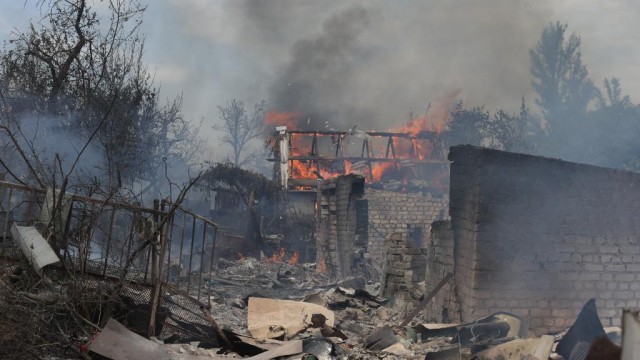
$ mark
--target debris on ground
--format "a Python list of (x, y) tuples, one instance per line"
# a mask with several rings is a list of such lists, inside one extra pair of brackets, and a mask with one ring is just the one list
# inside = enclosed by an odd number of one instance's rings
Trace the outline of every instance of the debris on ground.
[[(635, 359), (640, 330), (637, 312), (624, 312), (624, 331), (618, 328), (603, 328), (598, 316), (595, 299), (588, 301), (571, 327), (562, 332), (535, 337), (527, 336), (523, 318), (500, 310), (488, 316), (457, 324), (427, 322), (419, 314), (451, 277), (450, 272), (437, 284), (422, 284), (411, 291), (418, 293), (417, 305), (408, 311), (401, 299), (384, 297), (380, 283), (368, 277), (356, 276), (338, 279), (317, 270), (315, 264), (301, 264), (281, 256), (256, 258), (242, 257), (238, 260), (217, 259), (214, 271), (179, 271), (174, 274), (175, 285), (164, 282), (156, 273), (155, 282), (146, 281), (147, 274), (111, 269), (102, 262), (96, 269), (89, 260), (82, 263), (82, 272), (71, 271), (77, 264), (72, 260), (59, 258), (36, 227), (14, 226), (11, 230), (12, 238), (18, 243), (9, 262), (0, 267), (0, 325), (4, 331), (0, 338), (16, 355), (22, 345), (20, 337), (31, 333), (34, 340), (60, 348), (59, 353), (48, 349), (50, 358), (92, 358), (169, 360), (214, 359), (320, 359), (414, 359), (539, 360)], [(28, 358), (37, 357), (38, 345), (30, 342), (21, 354)], [(22, 326), (25, 318), (32, 326)]]
[[(562, 333), (537, 337), (526, 337), (523, 319), (510, 313), (498, 312), (486, 317), (459, 324), (426, 323), (418, 316), (407, 313), (391, 299), (380, 296), (380, 284), (357, 277), (335, 281), (325, 274), (316, 272), (313, 265), (305, 264), (294, 265), (250, 258), (235, 261), (222, 261), (219, 271), (202, 283), (200, 291), (209, 295), (209, 305), (200, 308), (205, 315), (202, 323), (176, 322), (176, 326), (206, 335), (200, 337), (176, 336), (177, 333), (162, 331), (151, 337), (144, 336), (144, 320), (140, 326), (124, 317), (125, 324), (111, 318), (102, 327), (76, 339), (77, 352), (82, 357), (94, 354), (113, 359), (276, 359), (334, 359), (339, 358), (362, 359), (428, 359), (525, 360), (567, 359), (574, 360), (597, 359), (635, 359), (632, 346), (620, 347), (622, 337), (632, 344), (637, 337), (638, 312), (625, 312), (625, 333), (618, 328), (602, 328), (594, 299), (588, 301), (572, 326)], [(38, 291), (23, 292), (21, 296), (52, 304), (64, 299), (64, 289), (51, 285)], [(407, 325), (401, 325), (408, 315), (416, 317)], [(189, 296), (166, 284), (166, 290)], [(170, 311), (162, 310), (163, 316), (173, 318)]]

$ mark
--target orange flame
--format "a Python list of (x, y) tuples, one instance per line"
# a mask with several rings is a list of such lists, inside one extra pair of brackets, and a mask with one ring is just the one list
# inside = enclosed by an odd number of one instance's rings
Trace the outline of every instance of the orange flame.
[[(389, 131), (400, 133), (408, 133), (414, 136), (418, 136), (422, 132), (433, 132), (439, 135), (448, 129), (450, 121), (450, 111), (461, 90), (457, 90), (451, 92), (438, 101), (436, 105), (425, 116), (414, 118), (402, 125)], [(405, 157), (411, 153), (419, 160), (423, 160), (433, 157), (434, 142), (426, 139), (413, 139), (409, 141), (393, 138), (393, 143), (395, 151), (398, 157)], [(372, 167), (372, 175), (374, 181), (381, 181), (384, 174), (390, 169), (395, 167), (395, 164), (391, 162), (376, 163)]]
[[(317, 179), (321, 178), (325, 179), (334, 177), (342, 174), (342, 172), (337, 170), (333, 171), (321, 166), (316, 162), (301, 160), (296, 160), (291, 162), (291, 169), (290, 173), (292, 178), (303, 179)], [(312, 140), (310, 137), (299, 134), (291, 134), (291, 155), (296, 156), (308, 156), (313, 154), (305, 153), (304, 150), (310, 149)], [(351, 165), (349, 161), (344, 161), (345, 174), (349, 174), (351, 171)]]
[(295, 265), (298, 264), (300, 257), (299, 253), (296, 251), (294, 251), (290, 258), (286, 262), (285, 259), (287, 253), (285, 249), (281, 247), (278, 251), (273, 253), (272, 256), (266, 259), (267, 262), (278, 262), (283, 263), (285, 262), (291, 265)]
[[(436, 145), (432, 139), (421, 139), (417, 137), (422, 133), (427, 132), (440, 134), (448, 130), (451, 110), (460, 92), (456, 90), (445, 95), (432, 107), (427, 114), (421, 117), (412, 117), (407, 123), (389, 130), (396, 133), (408, 133), (415, 138), (392, 138), (394, 154), (388, 154), (399, 160), (404, 159), (410, 159), (425, 160), (433, 157), (434, 150)], [(326, 179), (354, 172), (353, 164), (348, 161), (343, 161), (339, 169), (331, 169), (320, 161), (292, 160), (290, 164), (290, 177), (294, 179)], [(298, 112), (278, 112), (270, 111), (265, 116), (265, 125), (286, 126), (295, 130), (304, 113)], [(311, 150), (312, 137), (299, 134), (291, 134), (291, 156), (298, 157), (318, 155), (304, 152)], [(385, 175), (397, 166), (397, 162), (376, 162), (371, 164), (371, 171), (372, 181), (377, 182), (381, 181)]]
[(299, 253), (296, 251), (295, 250), (293, 254), (291, 257), (288, 262), (289, 265), (297, 265), (299, 261)]
[(316, 271), (322, 273), (326, 273), (327, 271), (327, 267), (325, 259), (323, 258), (318, 263), (316, 267)]
[(269, 262), (282, 262), (285, 256), (285, 249), (281, 247), (277, 253), (273, 253), (271, 257), (266, 260)]
[(270, 111), (265, 114), (264, 121), (265, 125), (278, 126), (286, 126), (294, 129), (298, 127), (298, 122), (303, 115), (301, 112), (280, 112)]

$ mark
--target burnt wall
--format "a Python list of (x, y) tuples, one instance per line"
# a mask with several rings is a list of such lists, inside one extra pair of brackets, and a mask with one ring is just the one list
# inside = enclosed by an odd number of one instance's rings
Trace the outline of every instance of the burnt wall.
[(603, 325), (619, 325), (622, 307), (640, 307), (640, 216), (640, 174), (567, 162), (558, 160), (466, 146), (452, 147), (449, 156), (451, 162), (451, 221), (454, 239), (454, 264), (457, 296), (460, 302), (462, 321), (468, 321), (499, 311), (511, 312), (526, 319), (530, 329), (538, 334), (571, 325), (583, 304), (591, 297), (595, 298)]
[(356, 234), (358, 229), (357, 200), (363, 196), (364, 190), (364, 178), (356, 175), (346, 175), (319, 182), (317, 190), (316, 237), (316, 258), (321, 271), (327, 271), (333, 276), (340, 278), (348, 277), (358, 265), (357, 263), (363, 251), (357, 251), (356, 246), (358, 242)]
[(419, 302), (421, 297), (424, 293), (424, 289), (426, 262), (427, 258), (423, 251), (426, 250), (419, 246), (415, 246), (406, 236), (400, 233), (394, 233), (389, 236), (385, 242), (386, 253), (387, 252), (381, 284), (384, 296), (392, 297), (406, 305), (404, 306), (405, 311), (411, 311)]
[[(427, 250), (427, 268), (426, 281), (428, 289), (432, 289), (444, 278), (446, 274), (454, 272), (453, 265), (454, 267), (453, 252), (454, 248), (453, 233), (450, 221), (435, 221), (431, 227), (431, 243)], [(444, 323), (459, 321), (459, 312), (454, 291), (453, 281), (449, 281), (434, 297), (426, 306), (423, 312), (424, 319), (429, 322)]]
[(425, 247), (429, 244), (431, 223), (437, 220), (442, 220), (447, 216), (448, 202), (447, 197), (433, 197), (429, 194), (411, 193), (403, 193), (374, 189), (366, 189), (365, 198), (368, 204), (368, 220), (369, 224), (367, 249), (370, 256), (379, 264), (384, 263), (386, 255), (385, 242), (391, 234), (396, 233), (402, 234), (415, 248)]
[[(317, 262), (322, 270), (327, 269), (332, 275), (343, 277), (367, 268), (372, 276), (384, 275), (378, 272), (385, 267), (390, 248), (387, 241), (392, 234), (397, 234), (403, 238), (414, 251), (422, 252), (430, 242), (431, 222), (447, 217), (448, 197), (434, 197), (417, 193), (404, 193), (365, 188), (363, 177), (356, 175), (347, 175), (320, 181), (317, 190), (316, 233), (316, 246)], [(414, 274), (423, 281), (427, 268), (423, 266)]]

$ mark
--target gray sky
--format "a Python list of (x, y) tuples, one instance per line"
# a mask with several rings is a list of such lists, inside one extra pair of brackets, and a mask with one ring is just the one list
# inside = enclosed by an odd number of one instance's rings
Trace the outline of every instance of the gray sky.
[[(204, 128), (209, 129), (218, 118), (217, 106), (235, 97), (251, 104), (264, 98), (275, 108), (298, 96), (319, 111), (319, 122), (329, 121), (338, 126), (358, 125), (360, 129), (387, 129), (406, 121), (411, 108), (417, 113), (424, 112), (428, 104), (453, 91), (460, 90), (460, 97), (468, 106), (485, 105), (489, 111), (501, 108), (517, 112), (522, 96), (534, 108), (530, 84), (528, 50), (535, 45), (544, 26), (555, 21), (568, 23), (570, 32), (576, 32), (582, 39), (583, 59), (594, 82), (600, 86), (605, 77), (620, 77), (624, 91), (635, 101), (640, 101), (640, 52), (635, 38), (640, 31), (640, 1), (557, 0), (397, 1), (225, 0), (151, 0), (142, 30), (147, 34), (146, 60), (167, 98), (184, 93), (184, 114), (189, 119), (205, 119)], [(28, 19), (39, 19), (32, 0), (0, 0), (0, 39), (7, 39), (13, 28), (26, 29)], [(301, 81), (306, 83), (293, 94), (287, 86)], [(210, 149), (217, 146), (214, 132), (204, 131), (210, 138)]]

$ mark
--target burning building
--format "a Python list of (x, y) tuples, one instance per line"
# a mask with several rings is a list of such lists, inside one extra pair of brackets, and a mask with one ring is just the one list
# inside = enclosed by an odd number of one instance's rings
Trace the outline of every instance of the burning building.
[[(297, 182), (295, 169), (286, 180), (291, 191), (306, 192), (315, 201), (317, 260), (319, 268), (339, 277), (360, 274), (381, 276), (384, 295), (403, 296), (415, 305), (425, 289), (416, 291), (421, 282), (431, 289), (450, 272), (454, 279), (447, 283), (426, 308), (425, 318), (439, 322), (467, 321), (489, 315), (496, 311), (510, 312), (525, 320), (530, 331), (539, 334), (571, 325), (584, 303), (595, 297), (603, 325), (619, 326), (622, 308), (640, 306), (637, 282), (640, 278), (638, 237), (640, 224), (632, 215), (639, 207), (640, 176), (636, 173), (568, 162), (560, 160), (468, 146), (453, 146), (449, 152), (450, 189), (444, 196), (435, 191), (417, 191), (408, 187), (384, 189), (395, 180), (408, 185), (410, 180), (377, 178), (370, 172), (316, 178), (313, 182)], [(421, 163), (412, 165), (419, 170)]]
[[(447, 217), (448, 162), (445, 158), (444, 145), (440, 135), (443, 127), (435, 126), (426, 118), (415, 119), (394, 131), (360, 131), (354, 127), (347, 131), (325, 130), (305, 130), (280, 126), (276, 128), (277, 135), (272, 139), (275, 157), (274, 175), (289, 193), (289, 199), (298, 210), (315, 214), (315, 229), (316, 259), (319, 269), (340, 278), (364, 271), (371, 276), (399, 277), (386, 270), (387, 255), (391, 250), (386, 240), (394, 233), (414, 248), (413, 253), (422, 260), (417, 262), (417, 268), (424, 269), (425, 257), (421, 249), (429, 240), (431, 223)], [(410, 282), (424, 281), (424, 271), (417, 270)], [(286, 123), (284, 115), (275, 117)], [(295, 122), (289, 122), (288, 126), (296, 126)]]
[(359, 174), (376, 187), (397, 190), (409, 190), (433, 193), (446, 192), (446, 167), (447, 163), (444, 159), (444, 147), (438, 132), (422, 130), (406, 132), (393, 132), (361, 131), (354, 128), (347, 131), (330, 131), (289, 129), (285, 126), (277, 127), (277, 139), (275, 175), (285, 189), (311, 190), (316, 189), (318, 181), (342, 175)]

